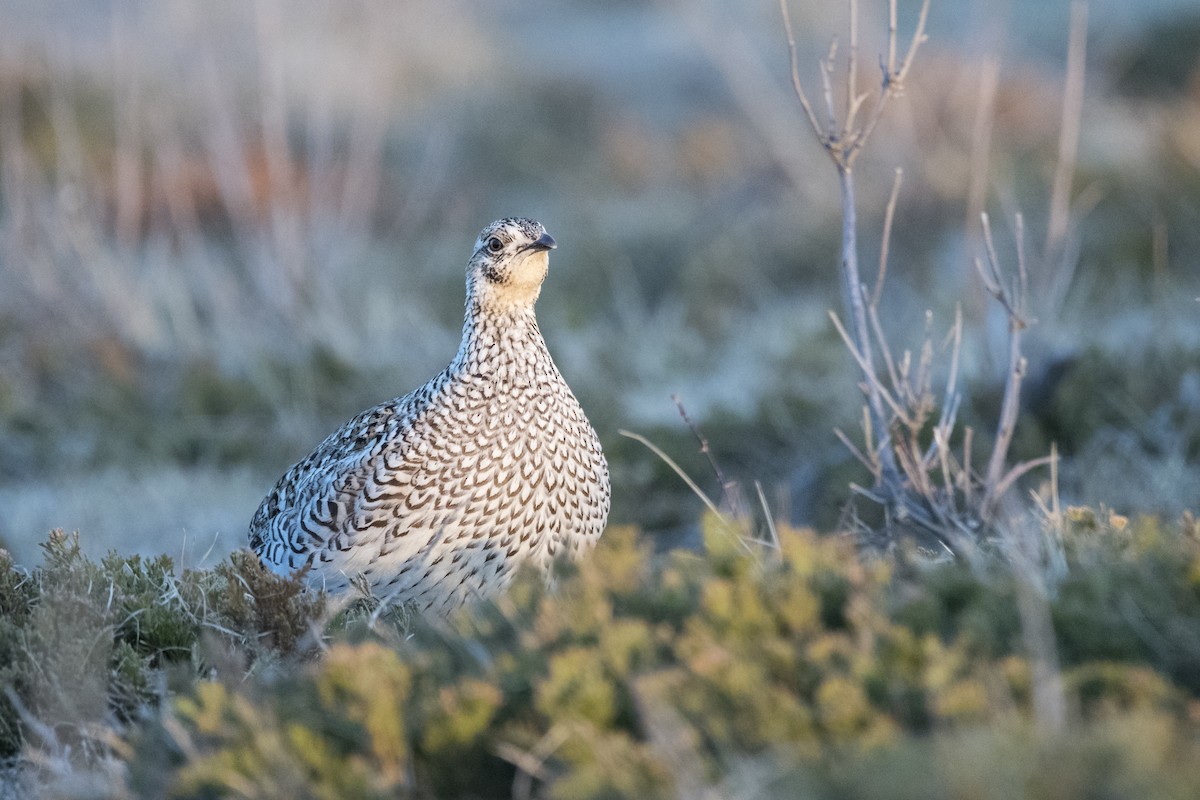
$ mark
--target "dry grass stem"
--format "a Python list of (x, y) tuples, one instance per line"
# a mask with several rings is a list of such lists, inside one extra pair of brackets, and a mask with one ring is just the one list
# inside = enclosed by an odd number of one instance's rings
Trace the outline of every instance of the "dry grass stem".
[(770, 537), (770, 544), (775, 550), (780, 550), (780, 541), (773, 514), (767, 501), (761, 482), (757, 480), (754, 483), (756, 491), (764, 516), (765, 523)]
[(873, 460), (868, 458), (849, 438), (841, 429), (835, 427), (834, 431), (835, 435), (839, 440), (855, 458), (873, 473), (877, 470), (877, 464)]
[(650, 450), (673, 470), (700, 499), (710, 511), (722, 519), (726, 519), (715, 503), (710, 499), (681, 467), (664, 451), (644, 436), (620, 428), (617, 432), (621, 435), (639, 442)]

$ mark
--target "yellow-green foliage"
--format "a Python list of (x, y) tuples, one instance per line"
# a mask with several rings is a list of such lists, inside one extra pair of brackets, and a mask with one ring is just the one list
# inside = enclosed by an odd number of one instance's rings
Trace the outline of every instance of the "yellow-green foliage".
[[(0, 554), (0, 687), (11, 690), (26, 716), (25, 721), (10, 698), (0, 701), (0, 758), (17, 753), (27, 734), (52, 732), (55, 742), (38, 744), (71, 745), (90, 753), (95, 743), (89, 728), (132, 720), (157, 699), (161, 676), (173, 669), (182, 669), (189, 686), (198, 671), (210, 669), (201, 654), (204, 635), (226, 640), (243, 664), (270, 655), (293, 653), (321, 609), (321, 599), (302, 595), (300, 583), (270, 575), (249, 553), (237, 553), (212, 572), (187, 572), (178, 577), (170, 557), (147, 559), (109, 554), (97, 564), (81, 554), (78, 536), (55, 531), (44, 545), (44, 565), (30, 572), (19, 569), (6, 554)], [(29, 729), (30, 718), (42, 724)]]
[[(1073, 509), (1062, 532), (1067, 572), (1049, 585), (1043, 602), (1056, 634), (1051, 653), (1030, 652), (1017, 594), (1028, 589), (1002, 560), (931, 565), (903, 555), (887, 559), (861, 554), (849, 538), (781, 529), (779, 551), (748, 544), (716, 517), (703, 520), (705, 551), (659, 554), (632, 528), (611, 528), (592, 558), (562, 571), (551, 590), (530, 574), (495, 604), (466, 610), (447, 622), (369, 625), (360, 611), (342, 617), (319, 654), (295, 649), (320, 611), (290, 585), (262, 584), (268, 603), (245, 590), (269, 579), (242, 557), (185, 585), (206, 588), (226, 625), (243, 626), (224, 645), (241, 653), (242, 670), (219, 669), (217, 680), (191, 680), (150, 722), (130, 727), (129, 792), (144, 797), (484, 797), (522, 795), (568, 798), (689, 796), (954, 797), (1200, 796), (1200, 538), (1190, 517), (1177, 526)], [(6, 624), (25, 629), (47, 606), (46, 599), (23, 606), (12, 566), (0, 585)], [(270, 623), (295, 655), (270, 670), (243, 669), (273, 652), (253, 644)], [(1066, 728), (1055, 728), (1035, 706), (1049, 679), (1060, 687), (1067, 711)], [(110, 619), (116, 645), (145, 648)], [(62, 642), (52, 626), (40, 634), (45, 643)], [(104, 682), (79, 666), (76, 679)], [(56, 708), (34, 691), (41, 710)], [(182, 658), (194, 677), (202, 665)], [(119, 664), (115, 645), (105, 656)]]
[[(326, 653), (319, 671), (274, 687), (275, 695), (265, 697), (216, 682), (202, 682), (167, 713), (163, 732), (142, 747), (161, 747), (161, 735), (173, 736), (172, 743), (187, 758), (169, 784), (173, 797), (235, 796), (249, 798), (392, 798), (409, 783), (410, 757), (405, 720), (410, 688), (410, 673), (395, 652), (371, 641), (359, 646), (337, 645)], [(151, 796), (162, 788), (143, 770), (137, 770), (137, 786)], [(301, 694), (308, 702), (290, 700)]]

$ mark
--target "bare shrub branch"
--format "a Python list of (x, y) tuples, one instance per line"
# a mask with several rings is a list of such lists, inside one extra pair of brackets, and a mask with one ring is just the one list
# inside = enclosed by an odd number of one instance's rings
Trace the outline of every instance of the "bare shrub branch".
[(800, 77), (796, 44), (787, 0), (780, 0), (780, 7), (789, 49), (793, 87), (808, 118), (815, 135), (841, 170), (850, 170), (858, 153), (870, 138), (882, 115), (890, 98), (902, 93), (905, 80), (920, 46), (926, 39), (925, 31), (930, 0), (923, 0), (916, 28), (901, 62), (896, 63), (897, 0), (888, 1), (889, 24), (887, 60), (881, 63), (882, 78), (879, 91), (864, 123), (859, 124), (858, 113), (868, 97), (857, 92), (858, 50), (858, 0), (848, 0), (850, 11), (850, 44), (846, 70), (846, 107), (841, 123), (837, 121), (833, 100), (832, 82), (838, 41), (833, 40), (828, 56), (819, 64), (828, 119), (824, 126), (819, 122), (808, 99)]
[(845, 313), (853, 344), (864, 376), (868, 403), (873, 418), (870, 426), (878, 439), (876, 448), (880, 455), (883, 480), (879, 485), (886, 493), (899, 480), (895, 454), (889, 443), (890, 432), (885, 405), (891, 405), (879, 392), (881, 384), (876, 374), (867, 308), (858, 270), (856, 202), (852, 169), (855, 158), (869, 139), (891, 97), (901, 92), (905, 77), (925, 36), (924, 31), (930, 0), (923, 1), (916, 29), (903, 59), (896, 64), (896, 0), (889, 0), (889, 50), (886, 63), (882, 63), (882, 81), (863, 122), (858, 115), (869, 97), (857, 92), (858, 49), (857, 0), (850, 0), (850, 44), (846, 70), (846, 103), (842, 120), (838, 121), (834, 103), (833, 80), (836, 65), (837, 39), (832, 41), (828, 54), (819, 64), (827, 121), (822, 124), (811, 106), (799, 75), (797, 51), (787, 1), (779, 0), (788, 42), (793, 85), (815, 135), (837, 167), (842, 202), (843, 224), (840, 272)]
[[(823, 124), (810, 103), (799, 74), (797, 51), (787, 1), (779, 0), (790, 56), (792, 83), (812, 130), (837, 168), (843, 213), (840, 277), (844, 308), (841, 316), (830, 311), (831, 320), (860, 371), (860, 387), (866, 399), (862, 423), (864, 446), (855, 445), (840, 429), (834, 433), (874, 478), (874, 487), (850, 486), (853, 492), (883, 506), (888, 531), (895, 525), (926, 532), (947, 552), (959, 556), (969, 554), (982, 529), (994, 527), (999, 502), (1019, 478), (1050, 459), (1035, 459), (1006, 470), (1007, 458), (1019, 412), (1020, 389), (1027, 365), (1021, 353), (1022, 333), (1032, 322), (1027, 313), (1028, 273), (1022, 217), (1015, 217), (1016, 269), (1010, 273), (1001, 266), (986, 213), (981, 216), (985, 258), (974, 261), (984, 287), (1006, 314), (1009, 328), (1008, 367), (994, 442), (985, 472), (978, 474), (972, 466), (974, 430), (963, 429), (961, 451), (954, 448), (962, 399), (959, 378), (963, 332), (962, 306), (956, 306), (954, 323), (939, 346), (935, 345), (931, 312), (926, 312), (925, 332), (918, 351), (903, 350), (898, 357), (878, 314), (887, 274), (892, 230), (903, 174), (897, 169), (885, 212), (878, 272), (871, 291), (859, 280), (853, 162), (873, 133), (890, 98), (900, 93), (924, 38), (929, 2), (922, 2), (914, 32), (902, 54), (897, 39), (897, 1), (888, 1), (887, 53), (881, 59), (882, 83), (873, 95), (858, 93), (858, 1), (849, 0), (849, 48), (844, 74), (844, 109), (839, 122), (834, 106), (837, 39), (818, 65), (826, 120)], [(935, 381), (945, 382), (935, 395)]]

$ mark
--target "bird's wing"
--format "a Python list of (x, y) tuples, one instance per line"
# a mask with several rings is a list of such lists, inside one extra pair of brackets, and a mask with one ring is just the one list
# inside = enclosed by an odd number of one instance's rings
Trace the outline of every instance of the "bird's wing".
[(304, 564), (311, 554), (344, 529), (348, 513), (352, 514), (355, 499), (385, 453), (392, 462), (404, 460), (405, 442), (402, 429), (421, 414), (420, 398), (412, 394), (368, 409), (331, 434), (308, 456), (291, 467), (279, 480), (257, 509), (250, 526), (250, 544), (268, 566), (279, 572), (289, 572)]

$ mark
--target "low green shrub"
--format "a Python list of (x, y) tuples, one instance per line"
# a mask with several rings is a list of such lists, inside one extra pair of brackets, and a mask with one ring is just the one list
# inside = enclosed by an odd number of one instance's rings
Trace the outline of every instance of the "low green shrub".
[(16, 755), (28, 737), (54, 739), (37, 744), (58, 747), (73, 744), (88, 751), (93, 738), (87, 731), (97, 726), (119, 727), (136, 719), (163, 693), (162, 679), (174, 669), (183, 671), (188, 686), (211, 666), (206, 659), (205, 636), (220, 643), (225, 652), (237, 651), (242, 665), (295, 654), (314, 619), (320, 619), (323, 599), (303, 594), (301, 583), (267, 573), (250, 553), (236, 553), (213, 571), (186, 571), (179, 576), (170, 557), (145, 558), (111, 553), (97, 563), (82, 555), (78, 536), (55, 531), (43, 545), (44, 565), (30, 572), (17, 567), (6, 553), (0, 555), (0, 685), (9, 691), (0, 705), (0, 758)]
[[(1046, 581), (1019, 580), (1001, 559), (931, 564), (904, 553), (886, 559), (858, 551), (853, 539), (785, 528), (777, 550), (747, 543), (736, 529), (714, 516), (703, 519), (704, 551), (654, 555), (650, 543), (633, 528), (611, 528), (591, 558), (563, 570), (549, 590), (536, 575), (522, 576), (505, 596), (439, 621), (379, 614), (362, 605), (331, 617), (319, 599), (267, 573), (247, 554), (236, 554), (214, 571), (173, 576), (168, 561), (109, 557), (93, 565), (70, 537), (52, 537), (44, 566), (27, 575), (6, 561), (0, 579), (0, 648), (15, 656), (4, 675), (26, 714), (60, 731), (60, 720), (103, 722), (126, 742), (108, 753), (127, 764), (120, 793), (146, 797), (626, 797), (693, 796), (830, 797), (1175, 797), (1200, 795), (1200, 536), (1190, 516), (1176, 525), (1073, 508), (1059, 533), (1066, 570)], [(1021, 592), (1035, 591), (1053, 626), (1052, 678), (1068, 712), (1066, 722), (1046, 723), (1044, 675), (1024, 629)], [(12, 753), (27, 727), (8, 707), (6, 735)], [(174, 689), (165, 702), (162, 675)]]

